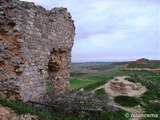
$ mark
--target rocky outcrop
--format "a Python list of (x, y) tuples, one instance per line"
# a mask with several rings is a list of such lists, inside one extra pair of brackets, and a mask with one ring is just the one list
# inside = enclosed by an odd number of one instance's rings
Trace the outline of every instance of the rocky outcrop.
[(139, 97), (147, 90), (145, 86), (143, 86), (139, 83), (129, 82), (131, 81), (125, 80), (127, 79), (131, 79), (130, 77), (126, 76), (119, 76), (115, 77), (112, 81), (111, 79), (106, 85), (105, 83), (105, 89), (107, 92), (108, 93), (112, 96), (121, 96), (119, 95), (128, 96), (132, 96)]
[(71, 49), (73, 45), (75, 30), (74, 22), (71, 17), (70, 13), (68, 12), (66, 8), (54, 8), (51, 10), (47, 10), (39, 6), (35, 6), (34, 3), (18, 1), (19, 0), (1, 0), (0, 3), (0, 98), (19, 99), (24, 101), (33, 100), (39, 100), (39, 98), (45, 94), (46, 90), (46, 79), (49, 75), (52, 79), (51, 85), (53, 90), (60, 91), (64, 92), (69, 90), (69, 76), (71, 57)]

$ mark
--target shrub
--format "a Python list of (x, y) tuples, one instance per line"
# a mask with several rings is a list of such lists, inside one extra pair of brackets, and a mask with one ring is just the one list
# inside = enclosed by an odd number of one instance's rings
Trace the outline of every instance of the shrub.
[(94, 97), (102, 99), (107, 97), (107, 93), (106, 93), (104, 88), (100, 88), (102, 89), (97, 89), (94, 94)]
[(127, 80), (131, 82), (136, 83), (137, 81), (135, 79), (127, 77), (127, 78), (124, 79)]
[(134, 107), (138, 105), (139, 103), (140, 105), (140, 100), (138, 98), (129, 96), (118, 96), (114, 98), (114, 101), (119, 104), (126, 107)]

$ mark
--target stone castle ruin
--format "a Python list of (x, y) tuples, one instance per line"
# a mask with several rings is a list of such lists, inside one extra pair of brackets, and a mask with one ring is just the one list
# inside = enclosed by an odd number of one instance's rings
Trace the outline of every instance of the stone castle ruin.
[(75, 33), (75, 29), (74, 22), (71, 17), (70, 13), (68, 12), (66, 8), (54, 8), (51, 10), (46, 10), (40, 6), (35, 6), (34, 3), (28, 2), (24, 2), (16, 0), (0, 0), (0, 98), (14, 99), (19, 100), (27, 101), (32, 100), (37, 100), (46, 93), (46, 80), (49, 75), (52, 80), (51, 84), (51, 88), (57, 91), (65, 92), (69, 90), (69, 84), (71, 56), (71, 47), (72, 49)]

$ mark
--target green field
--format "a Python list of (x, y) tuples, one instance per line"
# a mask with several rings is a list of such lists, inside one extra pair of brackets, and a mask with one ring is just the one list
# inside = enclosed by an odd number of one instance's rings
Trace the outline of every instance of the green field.
[(74, 78), (70, 79), (70, 88), (71, 90), (79, 88), (84, 87), (91, 84), (95, 83), (97, 81), (91, 80), (87, 80), (81, 79)]

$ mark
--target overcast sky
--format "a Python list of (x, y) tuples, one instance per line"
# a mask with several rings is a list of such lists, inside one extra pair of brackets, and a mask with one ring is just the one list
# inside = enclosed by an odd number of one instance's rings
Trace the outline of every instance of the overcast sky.
[(72, 62), (80, 62), (103, 61), (122, 61), (135, 60), (141, 58), (155, 59), (160, 60), (160, 0), (22, 0), (25, 1), (31, 1), (38, 5), (42, 6), (49, 10), (54, 7), (66, 7), (71, 14), (73, 19), (75, 22), (76, 29), (76, 33), (74, 45), (72, 51)]

